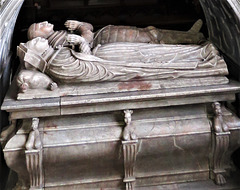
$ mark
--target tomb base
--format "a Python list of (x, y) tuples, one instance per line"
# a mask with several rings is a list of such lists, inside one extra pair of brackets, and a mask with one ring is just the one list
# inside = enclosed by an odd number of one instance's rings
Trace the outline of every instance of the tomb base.
[(240, 120), (224, 106), (224, 101), (235, 101), (235, 93), (240, 92), (240, 84), (230, 80), (230, 83), (216, 86), (209, 86), (161, 89), (144, 91), (111, 93), (105, 94), (96, 94), (25, 100), (15, 100), (16, 94), (9, 92), (1, 108), (10, 112), (13, 130), (9, 129), (2, 134), (2, 143), (5, 159), (9, 167), (17, 173), (20, 186), (32, 189), (97, 189), (101, 188), (132, 189), (143, 189), (147, 187), (159, 185), (169, 187), (185, 182), (204, 181), (211, 179), (219, 186), (229, 182), (225, 178), (234, 170), (231, 158), (232, 153), (240, 146), (239, 138), (240, 134)]

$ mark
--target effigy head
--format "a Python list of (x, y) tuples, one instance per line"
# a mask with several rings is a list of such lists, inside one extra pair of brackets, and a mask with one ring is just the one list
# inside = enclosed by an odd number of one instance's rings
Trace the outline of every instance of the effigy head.
[(33, 24), (29, 27), (28, 32), (28, 39), (30, 40), (37, 37), (41, 37), (46, 38), (50, 36), (54, 31), (53, 28), (53, 24), (51, 24), (46, 21), (38, 23), (36, 23)]
[(215, 115), (217, 116), (222, 115), (221, 104), (218, 102), (214, 102), (212, 105), (212, 106), (214, 109)]
[(49, 49), (48, 39), (47, 41), (46, 39), (41, 37), (36, 37), (38, 38), (35, 38), (31, 40), (26, 43), (26, 47), (30, 50), (39, 55), (41, 55), (48, 49)]
[(134, 112), (131, 110), (124, 110), (125, 118), (124, 116), (124, 121), (126, 125), (129, 125), (131, 122), (131, 114)]
[(22, 43), (18, 46), (17, 50), (17, 54), (19, 58), (22, 65), (24, 65), (25, 69), (32, 70), (36, 70), (36, 69), (42, 72), (44, 72), (46, 68), (47, 62), (47, 60), (49, 60), (54, 52), (54, 49), (48, 44), (48, 40), (45, 39), (40, 37), (38, 37), (31, 40), (26, 43)]

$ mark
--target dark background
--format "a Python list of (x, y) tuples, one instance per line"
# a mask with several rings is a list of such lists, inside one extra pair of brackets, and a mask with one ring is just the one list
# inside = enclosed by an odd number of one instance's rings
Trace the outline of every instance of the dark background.
[[(200, 18), (204, 20), (204, 16), (200, 5), (197, 0), (122, 0), (67, 0), (69, 1), (61, 0), (27, 0), (23, 5), (18, 18), (15, 28), (14, 42), (17, 46), (19, 42), (26, 40), (26, 33), (29, 26), (35, 22), (47, 21), (55, 25), (55, 30), (64, 29), (64, 23), (68, 18), (91, 23), (94, 27), (95, 32), (98, 29), (110, 24), (115, 25), (128, 25), (142, 27), (153, 25), (159, 28), (164, 29), (187, 30), (191, 27), (196, 20)], [(203, 32), (207, 35), (206, 25), (203, 29)]]

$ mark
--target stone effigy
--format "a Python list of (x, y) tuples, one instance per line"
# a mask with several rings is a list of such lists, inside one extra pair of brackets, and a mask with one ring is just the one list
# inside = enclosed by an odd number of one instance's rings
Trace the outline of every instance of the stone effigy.
[[(131, 26), (116, 26), (110, 25), (106, 26), (99, 30), (94, 33), (93, 30), (93, 26), (89, 23), (72, 20), (65, 21), (66, 28), (71, 32), (69, 35), (65, 30), (57, 31), (53, 30), (54, 25), (45, 21), (46, 22), (35, 23), (30, 26), (28, 30), (28, 39), (30, 40), (36, 37), (42, 37), (48, 39), (50, 45), (54, 47), (54, 48), (59, 45), (67, 45), (66, 41), (73, 43), (79, 43), (85, 41), (91, 43), (91, 47), (95, 47), (99, 44), (113, 43), (116, 42), (148, 43), (152, 43), (175, 44), (199, 44), (205, 40), (203, 34), (199, 32), (202, 26), (202, 21), (198, 20), (192, 27), (189, 31), (186, 32), (182, 31), (164, 30), (156, 28), (152, 26), (144, 28), (139, 28)], [(75, 31), (80, 35), (73, 35), (72, 32)]]
[[(99, 31), (94, 35), (92, 32), (93, 28), (91, 24), (75, 21), (68, 21), (64, 24), (71, 30), (78, 29), (81, 35), (69, 34), (65, 31), (53, 31), (53, 25), (46, 22), (39, 23), (31, 25), (28, 32), (28, 36), (31, 40), (26, 43), (21, 43), (18, 47), (18, 55), (23, 67), (17, 78), (17, 83), (20, 89), (20, 92), (24, 92), (28, 89), (56, 89), (58, 85), (65, 84), (78, 84), (84, 82), (101, 82), (106, 81), (110, 82), (117, 81), (142, 81), (171, 80), (185, 78), (223, 77), (228, 74), (226, 64), (214, 46), (210, 43), (206, 42), (198, 45), (194, 44), (183, 45), (177, 44), (160, 44), (161, 40), (157, 41), (160, 31), (156, 36), (155, 41), (150, 39), (148, 34), (150, 28), (141, 29), (135, 28), (134, 32), (138, 31), (137, 37), (133, 39), (131, 35), (132, 28), (120, 26), (117, 30), (117, 26), (111, 27), (106, 27)], [(197, 34), (201, 24), (199, 20), (189, 32), (183, 32), (173, 31), (171, 35), (175, 34), (178, 35), (190, 35), (188, 39), (183, 43), (197, 43), (196, 38), (191, 38), (191, 34)], [(125, 38), (120, 37), (116, 37), (114, 41), (105, 35), (107, 29), (114, 32), (113, 37), (118, 30), (118, 32), (125, 31)], [(174, 43), (168, 35), (164, 41), (168, 43)], [(79, 45), (79, 51), (75, 50), (73, 45)], [(199, 34), (197, 38), (203, 40), (201, 33)], [(92, 44), (95, 44), (93, 49), (91, 49)], [(176, 36), (175, 42), (178, 41)], [(34, 80), (30, 79), (34, 76)], [(227, 83), (227, 79), (223, 78)]]
[(217, 51), (212, 44), (200, 45), (160, 45), (136, 43), (114, 43), (101, 46), (95, 53), (95, 55), (90, 55), (82, 53), (79, 53), (69, 48), (61, 48), (55, 50), (47, 44), (48, 41), (43, 38), (38, 37), (25, 44), (21, 44), (18, 49), (18, 54), (26, 69), (34, 68), (44, 73), (45, 72), (57, 81), (64, 83), (74, 83), (96, 81), (125, 81), (139, 77), (143, 79), (152, 79), (150, 80), (168, 78), (191, 77), (195, 77), (215, 75), (227, 75), (227, 70), (224, 60), (219, 55)]

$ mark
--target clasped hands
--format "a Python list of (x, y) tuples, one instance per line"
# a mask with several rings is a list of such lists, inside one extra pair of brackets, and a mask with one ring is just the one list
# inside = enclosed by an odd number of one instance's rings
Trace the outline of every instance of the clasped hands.
[[(81, 36), (76, 34), (68, 34), (66, 37), (67, 42), (74, 45), (78, 45), (86, 40)], [(77, 21), (73, 20), (67, 20), (64, 25), (66, 26), (66, 27), (69, 31), (73, 31), (77, 29), (79, 26), (83, 25), (82, 22)]]

